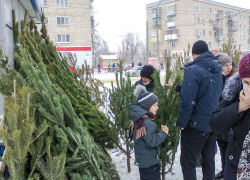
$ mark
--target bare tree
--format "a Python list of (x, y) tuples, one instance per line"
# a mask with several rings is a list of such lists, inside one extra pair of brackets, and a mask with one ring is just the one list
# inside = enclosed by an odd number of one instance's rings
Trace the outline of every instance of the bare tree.
[(138, 35), (135, 35), (129, 32), (124, 36), (124, 37), (121, 43), (121, 47), (118, 48), (118, 56), (119, 58), (124, 60), (125, 63), (133, 63), (137, 64), (137, 63), (141, 62), (144, 64), (148, 63), (147, 62), (146, 57), (146, 50), (145, 43), (142, 42), (144, 41), (141, 41)]

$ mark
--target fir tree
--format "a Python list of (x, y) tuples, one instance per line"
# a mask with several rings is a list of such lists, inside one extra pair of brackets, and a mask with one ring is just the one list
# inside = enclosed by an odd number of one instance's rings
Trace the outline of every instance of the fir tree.
[[(171, 172), (172, 172), (172, 166), (173, 166), (179, 142), (179, 136), (180, 130), (176, 120), (178, 120), (181, 101), (180, 100), (179, 93), (176, 92), (176, 85), (182, 83), (183, 78), (179, 68), (184, 64), (190, 59), (189, 57), (190, 45), (188, 48), (187, 53), (184, 49), (184, 58), (180, 55), (176, 60), (173, 70), (170, 69), (172, 58), (171, 54), (165, 54), (166, 70), (166, 75), (164, 84), (168, 84), (171, 80), (173, 83), (173, 87), (167, 88), (162, 86), (159, 75), (159, 72), (157, 71), (153, 74), (153, 78), (155, 83), (154, 93), (158, 96), (159, 100), (158, 104), (159, 110), (157, 111), (156, 120), (155, 122), (160, 131), (161, 125), (166, 125), (169, 129), (169, 135), (166, 139), (161, 146), (161, 158), (162, 176), (162, 180), (165, 180), (165, 174)], [(166, 170), (167, 166), (169, 168)]]
[(13, 29), (13, 33), (14, 43), (17, 44), (19, 43), (19, 22), (16, 22), (16, 16), (14, 8), (12, 11), (12, 15)]
[(45, 24), (45, 16), (43, 12), (41, 19), (42, 25), (41, 31), (42, 35), (41, 34), (42, 38), (46, 39), (47, 37), (47, 30)]
[(242, 53), (240, 49), (241, 46), (239, 44), (239, 48), (237, 49), (235, 44), (233, 44), (232, 38), (229, 38), (228, 42), (224, 44), (223, 43), (223, 47), (224, 48), (220, 49), (220, 51), (228, 54), (230, 58), (231, 56), (232, 60), (235, 64), (237, 66), (239, 65), (240, 59)]
[(118, 80), (118, 73), (116, 73), (116, 85), (115, 87), (112, 81), (111, 84), (111, 89), (109, 93), (110, 94), (109, 98), (110, 102), (109, 109), (110, 107), (110, 115), (113, 119), (117, 130), (119, 135), (125, 144), (126, 146), (127, 164), (128, 172), (132, 171), (131, 170), (130, 163), (130, 153), (133, 148), (133, 144), (130, 142), (129, 137), (130, 114), (129, 107), (129, 103), (137, 104), (136, 103), (136, 99), (133, 93), (134, 86), (131, 84), (130, 77), (128, 77), (126, 81), (124, 77), (123, 79), (123, 72), (122, 63), (120, 63), (120, 77)]

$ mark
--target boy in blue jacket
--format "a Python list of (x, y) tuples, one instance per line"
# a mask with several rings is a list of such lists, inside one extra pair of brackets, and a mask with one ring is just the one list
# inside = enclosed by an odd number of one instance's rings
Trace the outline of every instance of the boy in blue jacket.
[(139, 167), (140, 179), (143, 180), (160, 180), (160, 154), (161, 150), (160, 145), (166, 138), (169, 130), (168, 130), (167, 126), (162, 126), (162, 131), (157, 132), (157, 126), (154, 122), (154, 116), (156, 115), (158, 108), (158, 101), (159, 101), (157, 96), (151, 92), (146, 91), (146, 87), (141, 85), (137, 85), (134, 93), (138, 99), (138, 105), (130, 105), (130, 113), (132, 121), (130, 128), (130, 136), (134, 141), (135, 158), (136, 162)]

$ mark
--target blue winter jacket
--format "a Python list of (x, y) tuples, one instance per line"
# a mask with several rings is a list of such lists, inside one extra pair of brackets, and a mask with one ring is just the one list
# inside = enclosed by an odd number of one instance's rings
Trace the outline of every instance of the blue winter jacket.
[(200, 131), (211, 132), (209, 121), (213, 112), (215, 111), (219, 104), (219, 100), (223, 87), (223, 82), (221, 72), (222, 66), (214, 55), (210, 51), (202, 54), (194, 60), (194, 65), (190, 66), (185, 72), (182, 88), (180, 95), (181, 99), (181, 109), (179, 113), (179, 126), (182, 128), (189, 126)]
[(130, 107), (130, 112), (131, 118), (135, 123), (133, 134), (134, 145), (135, 157), (136, 162), (140, 168), (145, 168), (153, 166), (159, 163), (160, 163), (160, 155), (161, 151), (160, 144), (164, 141), (167, 136), (166, 132), (161, 131), (157, 132), (157, 126), (153, 121), (149, 119), (144, 119), (144, 123), (146, 130), (146, 135), (143, 136), (137, 139), (136, 138), (136, 122), (143, 116), (149, 112), (136, 105), (131, 104)]

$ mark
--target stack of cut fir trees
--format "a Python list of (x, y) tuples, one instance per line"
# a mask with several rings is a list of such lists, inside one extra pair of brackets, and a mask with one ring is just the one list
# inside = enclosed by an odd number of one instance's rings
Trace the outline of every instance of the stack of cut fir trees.
[(90, 87), (79, 81), (78, 74), (72, 72), (66, 59), (60, 58), (55, 47), (48, 37), (44, 22), (45, 16), (42, 17), (42, 28), (40, 34), (33, 20), (27, 22), (26, 14), (24, 19), (21, 23), (21, 32), (19, 32), (19, 24), (15, 20), (15, 12), (13, 9), (13, 23), (14, 41), (16, 45), (14, 57), (14, 67), (8, 65), (8, 57), (1, 61), (1, 72), (0, 91), (4, 96), (4, 108), (5, 114), (0, 131), (0, 137), (3, 141), (6, 149), (6, 157), (0, 160), (8, 166), (10, 175), (12, 180), (21, 180), (25, 179), (34, 180), (42, 179), (49, 180), (118, 180), (119, 176), (105, 149), (113, 148), (119, 143), (117, 133), (113, 125), (109, 120), (97, 107), (97, 103), (92, 100), (93, 93)]

